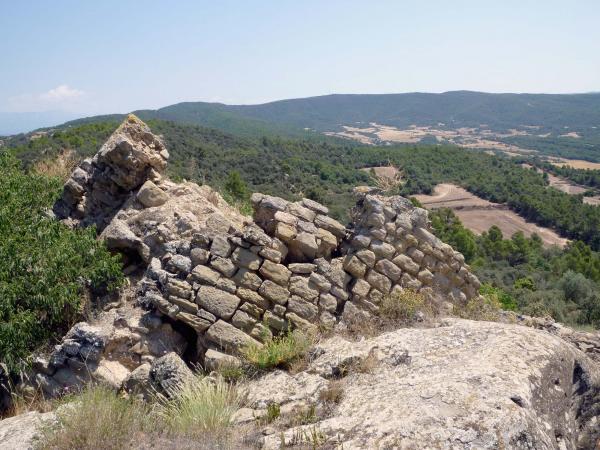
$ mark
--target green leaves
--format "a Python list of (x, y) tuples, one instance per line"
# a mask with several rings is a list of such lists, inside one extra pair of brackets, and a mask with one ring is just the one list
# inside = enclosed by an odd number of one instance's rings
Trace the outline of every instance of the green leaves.
[(122, 279), (119, 258), (110, 254), (101, 242), (96, 241), (94, 229), (73, 230), (46, 216), (60, 190), (60, 181), (36, 174), (22, 172), (16, 159), (4, 153), (0, 153), (0, 360), (8, 365), (11, 370), (17, 370), (24, 365), (30, 352), (54, 336), (59, 336), (79, 317), (83, 290), (88, 287), (98, 290), (107, 290), (118, 286)]

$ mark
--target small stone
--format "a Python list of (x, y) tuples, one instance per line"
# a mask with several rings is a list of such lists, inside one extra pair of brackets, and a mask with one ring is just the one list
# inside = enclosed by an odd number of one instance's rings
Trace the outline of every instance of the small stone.
[(237, 358), (231, 355), (219, 352), (213, 349), (208, 349), (204, 356), (204, 369), (208, 372), (217, 371), (222, 368), (227, 368), (238, 367), (241, 365), (241, 361)]
[(196, 303), (208, 311), (224, 319), (230, 319), (233, 315), (240, 302), (240, 298), (236, 296), (216, 288), (209, 286), (200, 286), (196, 299)]
[(352, 289), (352, 293), (357, 296), (360, 297), (367, 297), (368, 294), (371, 288), (371, 285), (366, 281), (362, 279), (357, 279)]
[(323, 214), (324, 215), (328, 214), (329, 210), (328, 208), (321, 204), (313, 200), (305, 198), (303, 198), (301, 202), (303, 206), (319, 214)]
[(232, 247), (227, 237), (228, 236), (218, 235), (213, 240), (210, 249), (210, 253), (215, 256), (218, 256), (224, 258), (228, 258), (232, 251)]
[(240, 268), (233, 277), (233, 281), (239, 286), (250, 289), (254, 290), (258, 290), (258, 289), (262, 283), (262, 279), (255, 273), (244, 268)]
[(210, 254), (207, 250), (197, 247), (190, 250), (190, 258), (192, 262), (192, 266), (195, 267), (202, 264), (206, 264), (208, 262)]
[(319, 297), (319, 306), (323, 309), (332, 313), (336, 311), (337, 307), (337, 301), (336, 297), (330, 294), (321, 294)]
[(376, 270), (395, 282), (400, 279), (402, 273), (398, 266), (386, 259), (382, 259), (375, 266)]
[(237, 272), (237, 268), (231, 260), (224, 258), (216, 256), (211, 259), (210, 265), (222, 274), (227, 277), (231, 277)]
[(366, 274), (367, 266), (358, 259), (358, 257), (351, 255), (347, 255), (344, 260), (343, 265), (344, 270), (352, 275), (357, 278), (362, 278)]
[(396, 250), (393, 246), (387, 243), (377, 240), (373, 240), (369, 248), (373, 251), (378, 258), (383, 258), (387, 259), (392, 258)]
[(167, 202), (169, 198), (168, 194), (163, 191), (153, 182), (148, 180), (142, 186), (138, 192), (137, 197), (138, 201), (146, 208), (151, 207), (155, 207), (160, 206)]
[(298, 274), (309, 274), (316, 270), (316, 265), (311, 263), (293, 263), (288, 265), (288, 269), (292, 272)]
[(263, 318), (263, 322), (271, 328), (281, 331), (287, 330), (287, 323), (285, 319), (274, 314), (269, 311), (266, 311)]
[(418, 280), (422, 282), (425, 285), (431, 285), (433, 281), (433, 275), (429, 270), (425, 269), (425, 270), (420, 271), (417, 276)]
[(290, 244), (291, 248), (295, 249), (308, 258), (311, 259), (315, 258), (318, 250), (318, 246), (315, 239), (315, 236), (309, 233), (304, 232), (300, 232), (292, 241)]
[(253, 317), (246, 313), (240, 310), (236, 311), (231, 320), (231, 322), (235, 327), (240, 329), (248, 333), (252, 330), (256, 321)]
[(262, 260), (259, 256), (248, 250), (242, 248), (238, 248), (234, 250), (232, 255), (232, 259), (237, 266), (252, 270), (258, 270), (261, 264)]
[(264, 247), (259, 251), (259, 255), (266, 259), (275, 263), (280, 263), (282, 259), (282, 256), (280, 252), (274, 249), (266, 247)]
[(351, 244), (353, 247), (361, 249), (362, 248), (368, 248), (371, 242), (371, 237), (368, 236), (363, 234), (359, 234), (355, 236), (354, 236), (351, 242)]
[(215, 283), (215, 287), (217, 288), (233, 294), (236, 292), (237, 287), (234, 281), (230, 279), (226, 278), (221, 278)]
[(192, 269), (192, 263), (190, 258), (182, 255), (177, 254), (172, 257), (167, 264), (167, 270), (174, 272), (179, 272), (184, 274), (188, 274)]
[(422, 261), (425, 255), (422, 251), (417, 248), (413, 247), (410, 247), (406, 252), (407, 255), (414, 261), (419, 265)]
[(276, 224), (275, 232), (275, 236), (280, 239), (284, 242), (290, 242), (296, 235), (296, 229), (291, 226), (281, 222)]
[(340, 223), (334, 219), (328, 216), (322, 215), (317, 215), (314, 221), (315, 225), (319, 228), (322, 228), (330, 232), (334, 235), (339, 238), (344, 238), (346, 234), (346, 228)]
[(274, 220), (278, 222), (282, 223), (295, 227), (298, 221), (297, 217), (291, 214), (285, 212), (279, 211), (277, 211), (274, 216)]
[(264, 311), (264, 309), (262, 309), (255, 304), (250, 302), (244, 302), (239, 308), (239, 310), (243, 311), (252, 316), (256, 319), (260, 319)]
[(213, 285), (217, 283), (217, 282), (220, 277), (219, 273), (206, 266), (200, 265), (194, 268), (191, 273), (191, 279), (200, 283), (203, 284)]
[(319, 311), (317, 306), (307, 301), (296, 295), (292, 295), (289, 300), (287, 306), (289, 311), (293, 312), (297, 314), (301, 317), (308, 320), (312, 321), (316, 319)]
[(258, 291), (261, 295), (275, 303), (286, 305), (289, 295), (289, 291), (283, 287), (269, 280), (265, 280), (262, 284)]
[(390, 290), (392, 284), (389, 278), (373, 270), (370, 270), (367, 275), (366, 280), (372, 286), (382, 292), (387, 294)]
[(194, 303), (193, 303), (188, 300), (175, 296), (169, 296), (169, 300), (170, 302), (175, 304), (181, 308), (181, 309), (191, 313), (196, 314), (198, 310), (198, 306)]
[(287, 286), (289, 280), (291, 275), (291, 271), (287, 269), (284, 265), (274, 263), (268, 260), (265, 260), (262, 265), (259, 272), (266, 278), (271, 280), (275, 282), (280, 285)]
[(316, 213), (310, 209), (298, 203), (289, 203), (287, 209), (287, 211), (297, 217), (309, 222), (313, 222), (316, 216)]
[(333, 285), (331, 290), (331, 294), (333, 295), (337, 298), (341, 300), (347, 300), (349, 296), (347, 292), (343, 289), (341, 287)]
[(207, 339), (213, 342), (226, 351), (238, 352), (250, 345), (262, 346), (262, 344), (234, 326), (222, 320), (217, 320), (208, 330), (205, 335)]
[(393, 259), (393, 263), (400, 267), (402, 269), (414, 275), (416, 275), (420, 270), (419, 265), (414, 262), (411, 258), (403, 254), (401, 254)]
[(373, 251), (364, 249), (357, 252), (356, 251), (356, 256), (364, 263), (365, 263), (368, 267), (373, 268), (376, 262), (376, 256), (374, 252)]
[(331, 283), (323, 276), (315, 272), (314, 272), (309, 276), (309, 281), (317, 287), (319, 291), (324, 292), (329, 292), (331, 288)]
[(269, 328), (262, 323), (257, 323), (254, 327), (250, 333), (250, 336), (259, 341), (265, 343), (273, 339), (273, 335)]
[(304, 277), (299, 276), (295, 276), (290, 279), (289, 291), (294, 294), (299, 296), (307, 300), (312, 300), (319, 296), (319, 291), (309, 283), (309, 279)]
[(264, 298), (256, 291), (240, 287), (237, 291), (237, 296), (245, 300), (254, 304), (263, 309), (269, 309), (271, 306), (270, 301)]

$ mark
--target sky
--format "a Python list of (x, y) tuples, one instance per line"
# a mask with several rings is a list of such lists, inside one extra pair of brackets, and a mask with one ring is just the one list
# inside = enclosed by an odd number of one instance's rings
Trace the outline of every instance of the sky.
[(145, 108), (156, 108), (183, 101), (203, 101), (244, 104), (336, 93), (440, 92), (463, 89), (492, 92), (566, 93), (600, 91), (600, 0), (543, 0), (365, 1), (307, 0), (239, 1), (65, 0), (29, 1), (0, 0), (0, 113), (58, 111), (81, 115), (122, 112)]

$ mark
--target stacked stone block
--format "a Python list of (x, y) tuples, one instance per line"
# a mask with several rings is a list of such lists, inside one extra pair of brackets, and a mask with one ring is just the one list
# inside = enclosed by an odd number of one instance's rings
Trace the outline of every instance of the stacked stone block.
[(254, 193), (252, 200), (255, 212), (254, 222), (239, 230), (230, 229), (227, 234), (207, 230), (194, 234), (189, 242), (165, 243), (163, 254), (152, 259), (147, 271), (147, 279), (142, 283), (144, 301), (154, 305), (163, 313), (190, 326), (198, 333), (201, 348), (233, 354), (250, 344), (258, 345), (275, 335), (294, 327), (314, 329), (318, 324), (332, 328), (340, 318), (361, 311), (368, 314), (376, 312), (383, 296), (409, 289), (454, 303), (464, 303), (477, 295), (479, 282), (468, 270), (461, 255), (432, 235), (428, 229), (427, 213), (401, 197), (384, 197), (362, 194), (353, 212), (353, 228), (349, 230), (327, 215), (327, 208), (308, 199), (293, 203), (277, 197)]

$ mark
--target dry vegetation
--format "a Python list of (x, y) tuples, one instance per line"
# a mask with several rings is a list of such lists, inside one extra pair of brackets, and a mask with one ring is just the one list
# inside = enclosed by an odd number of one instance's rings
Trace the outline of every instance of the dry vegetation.
[(43, 429), (37, 445), (39, 450), (61, 450), (72, 449), (83, 450), (137, 448), (159, 448), (220, 449), (240, 448), (235, 442), (237, 437), (231, 435), (231, 418), (243, 402), (243, 397), (234, 385), (219, 379), (214, 380), (198, 375), (172, 391), (169, 398), (161, 398), (151, 404), (122, 397), (108, 388), (101, 386), (90, 386), (79, 394), (64, 400), (63, 405), (57, 409), (57, 421)]
[(539, 226), (534, 223), (527, 221), (504, 205), (490, 202), (477, 196), (458, 186), (445, 183), (436, 186), (433, 195), (416, 195), (415, 197), (424, 207), (429, 209), (448, 208), (452, 209), (466, 227), (475, 233), (479, 235), (488, 230), (493, 225), (498, 226), (504, 235), (508, 237), (519, 231), (523, 232), (525, 236), (529, 237), (534, 233), (538, 234), (546, 246), (556, 245), (564, 246), (568, 241), (557, 234), (554, 230)]

